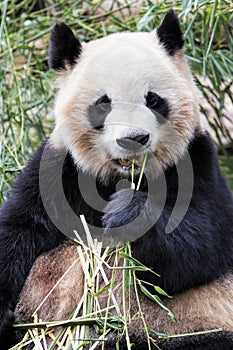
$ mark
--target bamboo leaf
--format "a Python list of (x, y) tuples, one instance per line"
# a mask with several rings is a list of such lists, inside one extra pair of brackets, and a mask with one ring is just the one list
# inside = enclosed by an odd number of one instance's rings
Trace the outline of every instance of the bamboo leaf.
[(111, 289), (116, 285), (118, 281), (116, 280), (115, 280), (111, 282), (99, 290), (95, 293), (94, 294), (95, 298), (96, 297), (102, 294), (106, 291), (110, 289), (111, 287)]

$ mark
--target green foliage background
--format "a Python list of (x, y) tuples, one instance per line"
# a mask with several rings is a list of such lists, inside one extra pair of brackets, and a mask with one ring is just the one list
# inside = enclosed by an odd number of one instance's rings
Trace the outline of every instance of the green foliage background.
[[(63, 21), (73, 29), (80, 39), (86, 41), (104, 36), (117, 31), (149, 31), (158, 26), (164, 14), (171, 8), (175, 9), (179, 14), (186, 40), (186, 53), (205, 98), (211, 107), (214, 117), (211, 123), (221, 147), (222, 137), (230, 134), (222, 122), (223, 109), (226, 97), (232, 102), (231, 88), (233, 72), (233, 9), (231, 0), (191, 0), (158, 2), (146, 0), (135, 5), (136, 1), (120, 1), (116, 0), (108, 1), (109, 6), (104, 8), (104, 0), (80, 0), (72, 1), (56, 0), (1, 0), (0, 46), (0, 58), (1, 67), (0, 76), (0, 181), (0, 202), (4, 199), (17, 172), (21, 170), (31, 153), (52, 129), (53, 123), (50, 119), (49, 112), (53, 102), (54, 94), (53, 85), (55, 74), (47, 68), (47, 52), (49, 35), (54, 24), (59, 21)], [(224, 156), (220, 159), (224, 170), (233, 188), (233, 172), (232, 161)], [(200, 80), (200, 75), (208, 76), (212, 85), (207, 85)], [(136, 7), (137, 13), (133, 11)]]

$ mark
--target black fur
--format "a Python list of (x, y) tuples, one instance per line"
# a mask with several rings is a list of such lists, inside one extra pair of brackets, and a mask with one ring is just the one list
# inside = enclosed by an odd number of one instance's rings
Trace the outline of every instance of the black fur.
[(57, 70), (65, 69), (66, 64), (73, 66), (76, 62), (81, 53), (81, 44), (79, 40), (75, 37), (71, 29), (63, 23), (60, 23), (55, 25), (52, 31), (50, 39), (49, 56), (49, 64), (50, 68)]
[[(232, 215), (233, 205), (232, 195), (219, 169), (215, 151), (207, 134), (195, 138), (188, 149), (193, 164), (194, 176), (194, 187), (193, 196), (187, 214), (177, 229), (169, 234), (165, 233), (166, 224), (176, 200), (178, 185), (175, 167), (171, 167), (166, 170), (167, 191), (166, 204), (164, 209), (156, 224), (151, 228), (147, 234), (133, 243), (133, 252), (135, 257), (161, 274), (161, 278), (155, 281), (152, 274), (143, 275), (143, 279), (148, 279), (161, 286), (171, 295), (191, 287), (205, 283), (231, 270), (233, 265), (233, 219)], [(40, 160), (45, 147), (49, 143), (45, 142), (31, 159), (26, 167), (16, 181), (9, 197), (0, 210), (0, 315), (1, 319), (0, 328), (0, 341), (1, 349), (5, 350), (13, 341), (11, 324), (12, 320), (12, 313), (17, 302), (17, 298), (30, 269), (35, 259), (38, 255), (55, 247), (66, 238), (54, 225), (44, 209), (40, 194), (39, 181)], [(145, 180), (140, 192), (134, 193), (131, 204), (123, 210), (113, 214), (109, 213), (105, 215), (105, 227), (119, 226), (139, 215), (142, 209), (146, 208), (144, 215), (149, 221), (153, 219), (152, 215), (157, 215), (156, 206), (160, 206), (160, 179), (154, 182), (153, 190), (147, 203), (147, 185)], [(46, 176), (49, 181), (48, 197), (50, 214), (59, 218), (63, 232), (70, 233), (73, 229), (82, 230), (78, 221), (69, 221), (64, 204), (57, 192), (59, 177), (55, 170), (58, 162), (64, 158), (64, 154), (56, 152), (50, 145), (48, 149), (48, 154), (43, 163), (46, 170)], [(88, 223), (97, 226), (101, 226), (102, 212), (90, 208), (83, 199), (78, 186), (78, 171), (68, 153), (64, 162), (62, 173), (64, 193), (73, 211), (77, 214), (84, 214)], [(110, 198), (115, 192), (115, 182), (105, 185), (97, 181), (97, 185), (99, 192), (105, 200)], [(112, 204), (121, 208), (122, 201), (132, 190), (124, 190), (118, 195), (113, 195)], [(90, 191), (88, 183), (91, 177), (85, 176), (86, 192)], [(144, 225), (142, 220), (140, 225), (133, 229), (140, 232)], [(186, 175), (184, 167), (184, 180)]]
[(162, 23), (158, 29), (157, 30), (157, 34), (161, 43), (162, 43), (164, 47), (168, 54), (172, 56), (179, 50), (183, 47), (184, 41), (183, 35), (182, 31), (180, 27), (179, 20), (176, 14), (173, 10), (170, 10), (165, 16)]
[[(222, 331), (217, 331), (204, 334), (200, 334), (164, 339), (159, 339), (153, 336), (151, 337), (155, 339), (156, 345), (151, 344), (151, 349), (154, 350), (160, 349), (163, 350), (233, 350), (233, 336), (232, 332)], [(148, 342), (144, 339), (139, 340), (136, 333), (134, 338), (134, 335), (130, 339), (132, 344), (132, 350), (148, 350)], [(117, 339), (112, 340), (106, 344), (106, 350), (114, 350), (116, 349), (115, 345), (117, 341)], [(120, 344), (120, 350), (127, 350), (127, 346), (124, 340)]]
[[(222, 331), (216, 331), (216, 332), (199, 335), (194, 335), (196, 334), (190, 336), (167, 339), (159, 341), (159, 345), (162, 350), (233, 350), (233, 336), (232, 332)], [(145, 347), (136, 348), (133, 350), (147, 350), (146, 344)]]

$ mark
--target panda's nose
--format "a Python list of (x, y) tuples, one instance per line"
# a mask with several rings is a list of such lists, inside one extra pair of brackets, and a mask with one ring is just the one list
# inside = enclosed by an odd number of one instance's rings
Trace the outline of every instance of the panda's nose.
[(116, 139), (117, 144), (123, 148), (127, 149), (128, 150), (137, 151), (148, 142), (149, 138), (149, 134), (143, 134), (139, 135), (131, 137), (126, 137), (118, 139)]

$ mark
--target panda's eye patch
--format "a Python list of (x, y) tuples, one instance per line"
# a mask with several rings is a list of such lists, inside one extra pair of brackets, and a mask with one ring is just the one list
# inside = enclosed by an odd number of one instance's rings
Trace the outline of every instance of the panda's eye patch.
[(161, 124), (165, 123), (168, 118), (169, 114), (169, 110), (170, 110), (168, 102), (165, 98), (160, 97), (160, 96), (153, 92), (149, 91), (147, 95), (145, 97), (146, 102), (146, 106), (155, 114), (158, 121)]
[(104, 95), (100, 97), (93, 105), (89, 106), (88, 111), (88, 116), (91, 123), (94, 128), (98, 130), (102, 129), (104, 126), (104, 122), (106, 117), (110, 112), (112, 107), (111, 106), (111, 102), (110, 98), (106, 95)]

